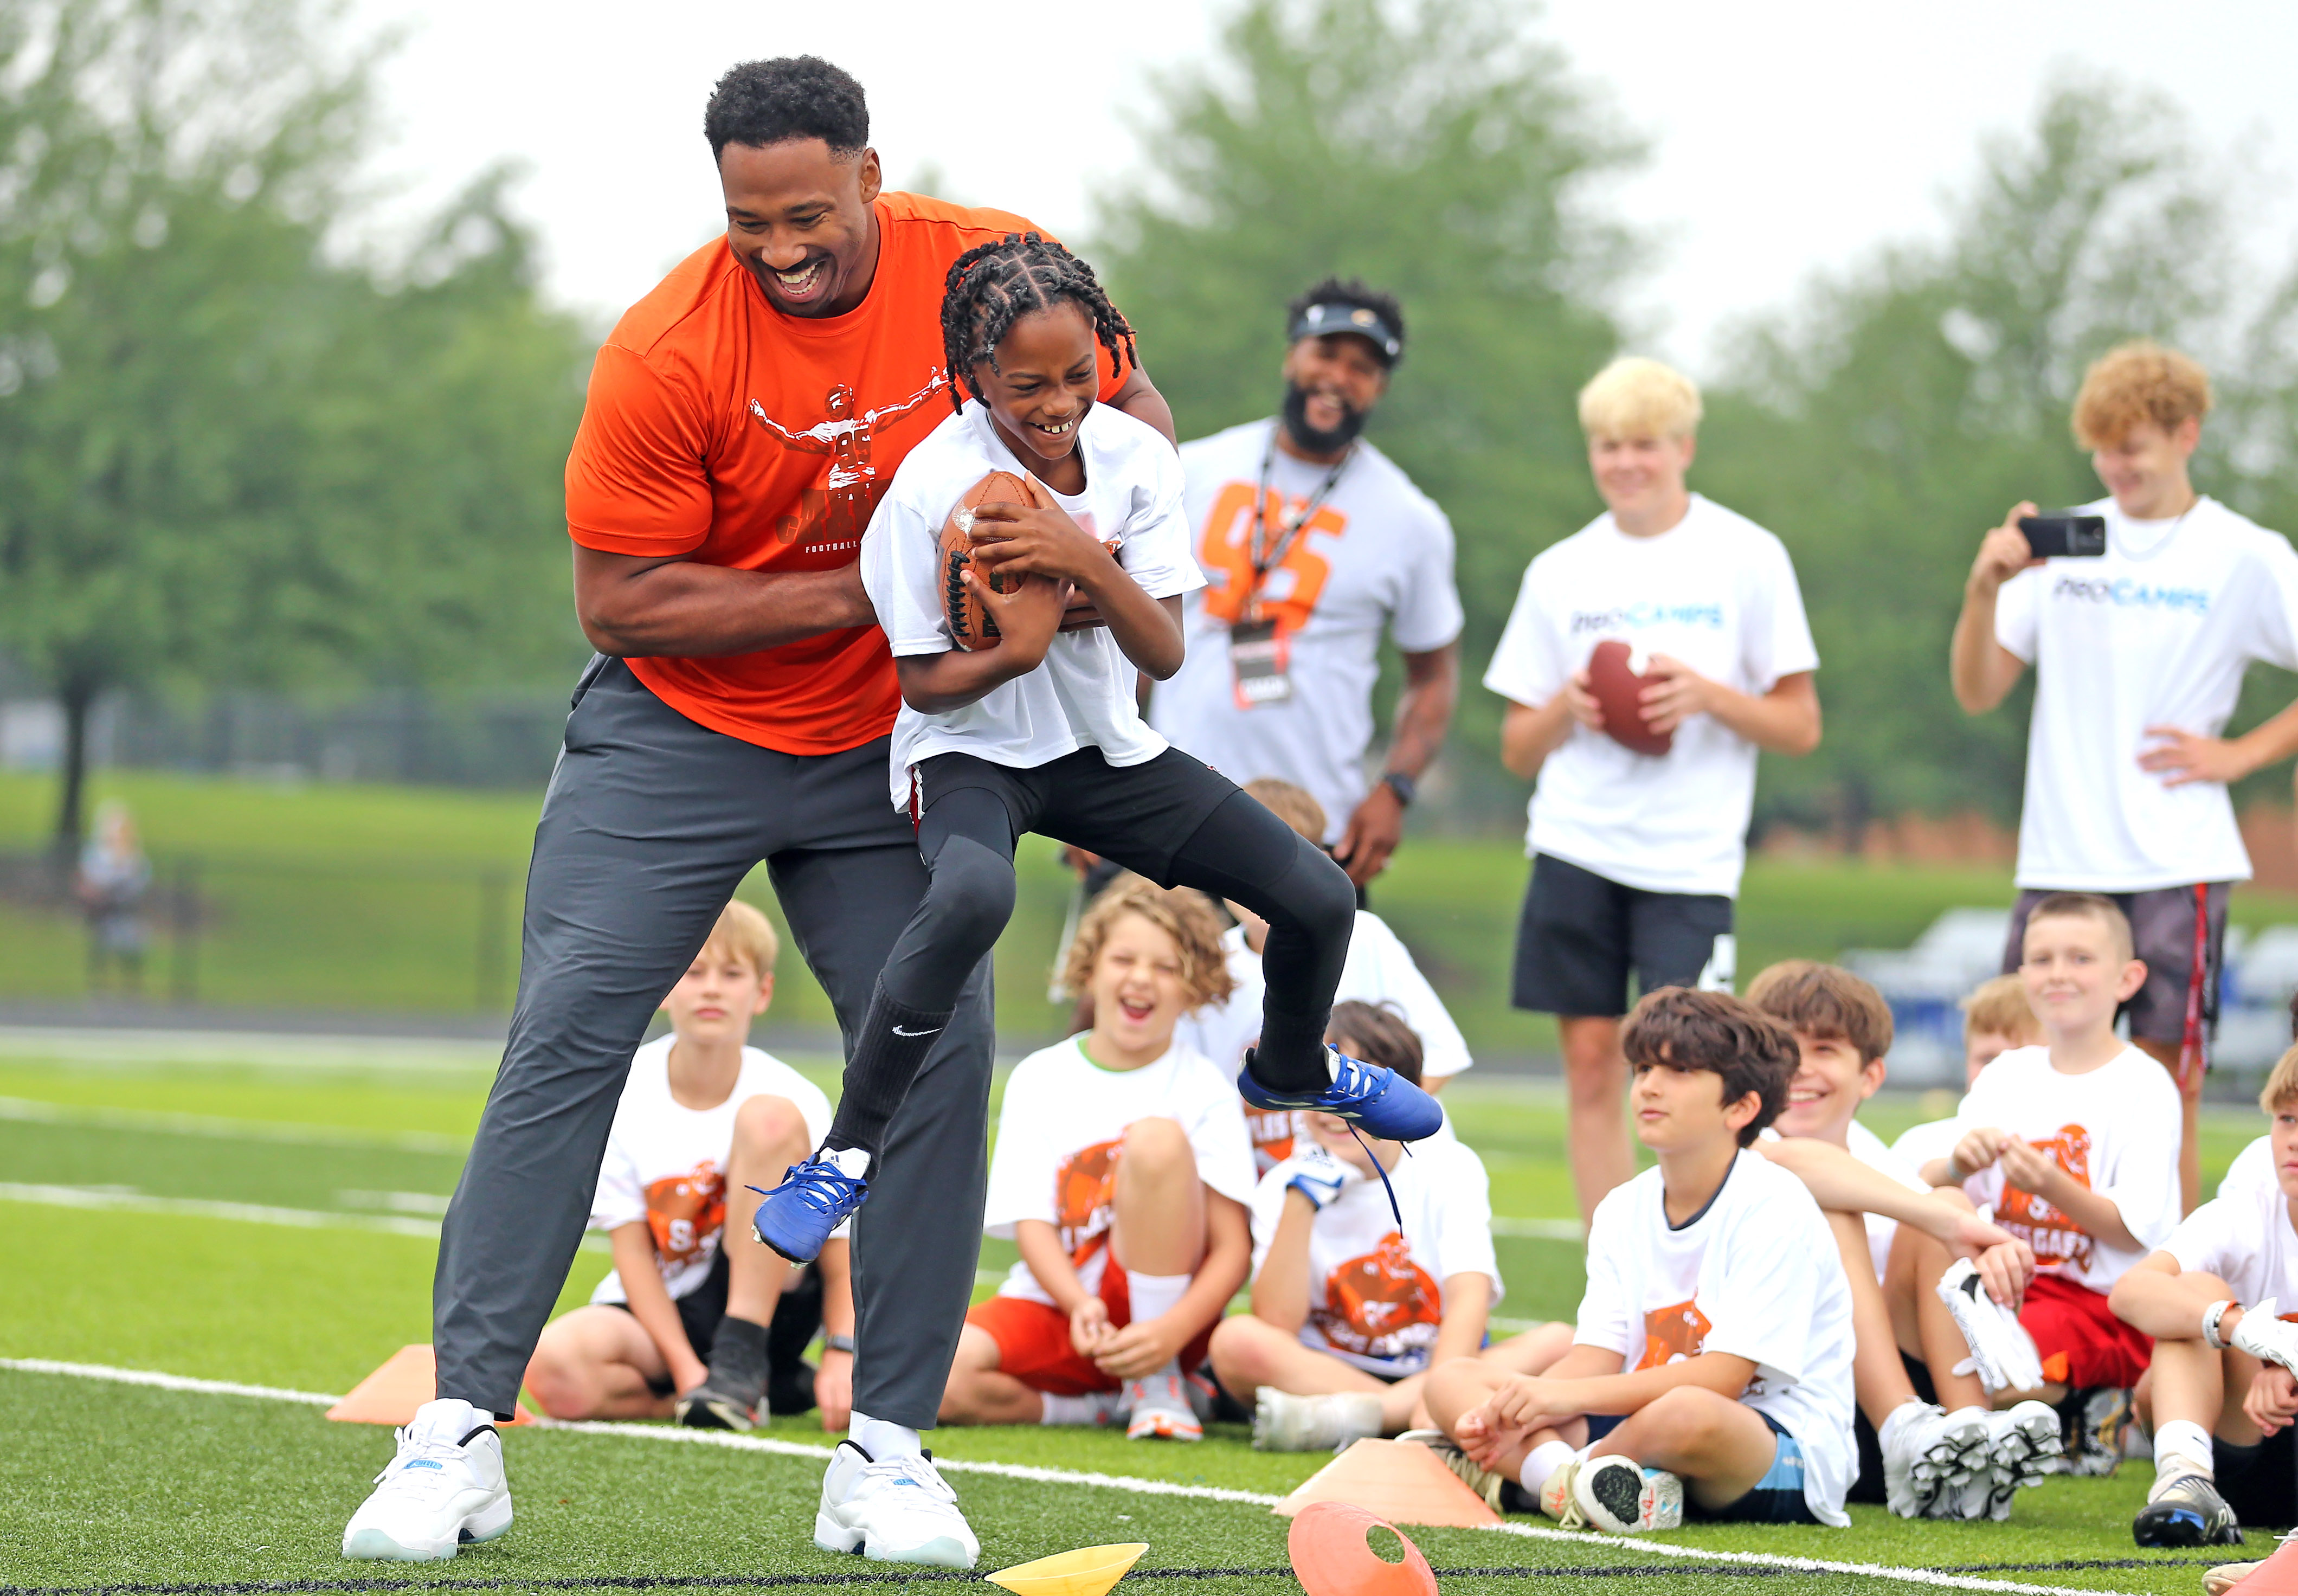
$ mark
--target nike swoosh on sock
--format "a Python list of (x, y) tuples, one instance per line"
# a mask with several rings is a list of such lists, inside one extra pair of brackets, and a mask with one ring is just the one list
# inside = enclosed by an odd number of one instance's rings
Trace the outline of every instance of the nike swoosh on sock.
[(918, 1030), (908, 1030), (897, 1025), (892, 1028), (893, 1034), (898, 1037), (913, 1038), (938, 1034), (942, 1028), (933, 1028)]

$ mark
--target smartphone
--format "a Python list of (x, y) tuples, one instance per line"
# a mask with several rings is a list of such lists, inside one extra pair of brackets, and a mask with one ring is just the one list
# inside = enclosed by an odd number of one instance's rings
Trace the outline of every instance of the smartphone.
[(2019, 524), (2035, 558), (2096, 558), (2105, 555), (2107, 543), (2104, 517), (2067, 513), (2021, 517)]

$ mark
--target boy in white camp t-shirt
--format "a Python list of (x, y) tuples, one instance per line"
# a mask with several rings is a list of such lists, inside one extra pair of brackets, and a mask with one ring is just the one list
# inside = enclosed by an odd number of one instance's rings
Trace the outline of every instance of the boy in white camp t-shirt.
[[(725, 1235), (730, 1194), (772, 1181), (811, 1147), (831, 1121), (831, 1105), (822, 1090), (781, 1061), (745, 1043), (751, 1022), (770, 1004), (778, 939), (760, 911), (738, 899), (729, 904), (691, 966), (663, 1000), (673, 1032), (638, 1049), (615, 1113), (593, 1201), (591, 1225), (608, 1234), (616, 1262), (584, 1306), (545, 1327), (525, 1380), (544, 1411), (558, 1418), (678, 1418), (694, 1427), (747, 1429), (766, 1410), (789, 1414), (819, 1404), (825, 1429), (843, 1430), (850, 1404), (853, 1317), (847, 1242), (841, 1237), (824, 1251), (809, 1279), (742, 1235)], [(797, 1357), (820, 1324), (829, 1334), (822, 1368), (813, 1376)]]
[(1105, 1424), (1126, 1415), (1128, 1438), (1200, 1439), (1202, 1431), (1185, 1383), (1203, 1363), (1210, 1333), (1250, 1268), (1251, 1152), (1230, 1079), (1207, 1059), (1174, 1041), (1174, 1022), (1184, 1010), (1226, 988), (1216, 914), (1203, 895), (1128, 877), (1112, 884), (1084, 918), (1070, 953), (1070, 981), (1095, 999), (1094, 1029), (1021, 1060), (1008, 1079), (989, 1170), (985, 1229), (1016, 1242), (1021, 1255), (996, 1295), (969, 1311), (939, 1415), (945, 1423)]
[[(1535, 784), (1525, 848), (1533, 862), (1518, 930), (1512, 996), (1515, 1007), (1557, 1015), (1570, 1104), (1569, 1157), (1582, 1214), (1634, 1171), (1634, 1157), (1620, 1107), (1626, 1074), (1618, 1036), (1633, 977), (1642, 993), (1670, 985), (1730, 990), (1734, 980), (1732, 929), (1759, 750), (1802, 756), (1819, 743), (1816, 657), (1791, 562), (1775, 535), (1686, 488), (1700, 404), (1690, 380), (1653, 360), (1625, 359), (1603, 369), (1581, 393), (1580, 414), (1606, 515), (1538, 555), (1528, 568), (1484, 684), (1509, 701), (1502, 729), (1502, 763)], [(1649, 682), (1641, 698), (1646, 729), (1671, 738), (1666, 754), (1637, 753), (1608, 733), (1586, 675), (1592, 651), (1603, 641), (1625, 642)]]
[[(1304, 1116), (1308, 1122), (1294, 1152), (1262, 1178), (1253, 1195), (1254, 1276), (1251, 1313), (1224, 1319), (1211, 1339), (1213, 1369), (1223, 1388), (1254, 1408), (1254, 1447), (1272, 1451), (1319, 1451), (1428, 1423), (1421, 1395), (1426, 1369), (1454, 1356), (1484, 1356), (1517, 1372), (1537, 1372), (1569, 1346), (1569, 1327), (1551, 1324), (1487, 1349), (1489, 1314), (1502, 1294), (1492, 1239), (1488, 1181), (1480, 1159), (1455, 1137), (1432, 1139), (1406, 1158), (1396, 1143), (1361, 1143), (1331, 1116)], [(1335, 1005), (1330, 1035), (1351, 1055), (1374, 1058), (1409, 1078), (1420, 1066), (1418, 1039), (1395, 1010), (1348, 1000)]]
[(2155, 1480), (2132, 1528), (2138, 1546), (2240, 1544), (2242, 1524), (2282, 1526), (2298, 1504), (2298, 1327), (2277, 1314), (2298, 1313), (2298, 1047), (2278, 1060), (2258, 1099), (2269, 1119), (2269, 1183), (2240, 1187), (2195, 1209), (2162, 1245), (2118, 1280), (2109, 1299), (2117, 1317), (2154, 1339), (2150, 1370)]
[[(1955, 1151), (1922, 1170), (1934, 1184), (1960, 1184), (1974, 1203), (1992, 1205), (1997, 1224), (2031, 1245), (2039, 1268), (2018, 1312), (2041, 1358), (2042, 1389), (1994, 1393), (1995, 1405), (2037, 1397), (2062, 1409), (2071, 1472), (2110, 1475), (2119, 1464), (2135, 1387), (2147, 1365), (2148, 1342), (2112, 1313), (2106, 1296), (2124, 1273), (2162, 1243), (2178, 1223), (2178, 1094), (2165, 1071), (2114, 1034), (2116, 1009), (2145, 980), (2145, 964), (2132, 956), (2129, 924), (2117, 906), (2095, 894), (2055, 894), (2038, 902), (2025, 923), (2021, 975), (2047, 1045), (2008, 1051), (1988, 1064), (1958, 1109)], [(1978, 1373), (1938, 1378), (1941, 1400), (1954, 1407), (1984, 1400)], [(1936, 1332), (1945, 1303), (1919, 1303)]]
[(1454, 1360), (1431, 1374), (1426, 1393), (1440, 1455), (1494, 1504), (1618, 1533), (1674, 1527), (1690, 1510), (1696, 1517), (1848, 1526), (1842, 1506), (1856, 1465), (1852, 1442), (1854, 1327), (1847, 1283), (1825, 1217), (1801, 1180), (1749, 1149), (1781, 1109), (1798, 1063), (1794, 1039), (1783, 1025), (1729, 995), (1667, 988), (1640, 999), (1622, 1037), (1635, 1068), (1632, 1100), (1639, 1136), (1659, 1162), (1605, 1198), (1590, 1227), (1587, 1283), (1571, 1352), (1541, 1377), (1510, 1376), (1474, 1360)]

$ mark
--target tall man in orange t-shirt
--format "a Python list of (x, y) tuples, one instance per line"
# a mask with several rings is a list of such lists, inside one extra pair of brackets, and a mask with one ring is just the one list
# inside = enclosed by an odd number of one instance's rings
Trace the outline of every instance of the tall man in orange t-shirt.
[[(1020, 217), (884, 192), (861, 87), (827, 62), (802, 57), (741, 64), (719, 80), (704, 119), (726, 200), (727, 235), (690, 257), (624, 317), (599, 354), (566, 479), (578, 615), (599, 654), (583, 675), (540, 823), (529, 881), (520, 989), (503, 1063), (442, 1233), (434, 1297), (439, 1385), (343, 1541), (347, 1557), (429, 1559), (508, 1530), (511, 1509), (492, 1418), (507, 1416), (584, 1228), (607, 1135), (631, 1059), (662, 996), (686, 969), (738, 884), (763, 858), (796, 942), (854, 1037), (880, 970), (929, 881), (911, 830), (884, 801), (889, 739), (898, 700), (890, 657), (855, 566), (863, 533), (900, 459), (941, 420), (949, 403), (938, 317), (946, 268), (965, 249), (1029, 226)], [(977, 1547), (916, 1434), (933, 1424), (972, 1284), (985, 1179), (986, 1104), (993, 1042), (986, 960), (894, 1122), (852, 1250), (859, 1313), (854, 1346), (830, 1345), (822, 1378), (850, 1375), (859, 1468), (842, 1453), (831, 1479), (873, 1558), (970, 1566)], [(763, 1393), (765, 1327), (728, 1316), (689, 1422), (741, 1421)], [(1100, 396), (1172, 435), (1170, 411), (1136, 367), (1106, 372)], [(736, 1272), (783, 1266), (745, 1239), (729, 1250)]]

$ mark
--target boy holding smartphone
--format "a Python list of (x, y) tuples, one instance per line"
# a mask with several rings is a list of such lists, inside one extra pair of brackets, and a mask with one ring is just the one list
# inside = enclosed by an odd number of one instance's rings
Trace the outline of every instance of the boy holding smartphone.
[(2023, 502), (1984, 537), (1970, 575), (1950, 652), (1953, 689), (1965, 712), (1978, 715), (1999, 704), (2030, 664), (2038, 670), (2016, 878), (2019, 888), (2003, 968), (2017, 968), (2027, 915), (2051, 892), (2091, 892), (2109, 897), (2129, 917), (2146, 980), (2126, 1006), (2133, 1043), (2171, 1071), (2184, 1098), (2180, 1211), (2192, 1211), (2200, 1195), (2195, 1128), (2230, 886), (2252, 874), (2226, 786), (2298, 750), (2298, 706), (2236, 740), (2219, 738), (2253, 659), (2298, 669), (2298, 556), (2286, 540), (2194, 490), (2187, 472), (2211, 398), (2207, 375), (2192, 359), (2145, 340), (2112, 349), (2089, 368), (2073, 407), (2073, 431), (2111, 496), (2078, 510), (2105, 520), (2105, 554), (2038, 559), (2018, 523), (2038, 509)]

